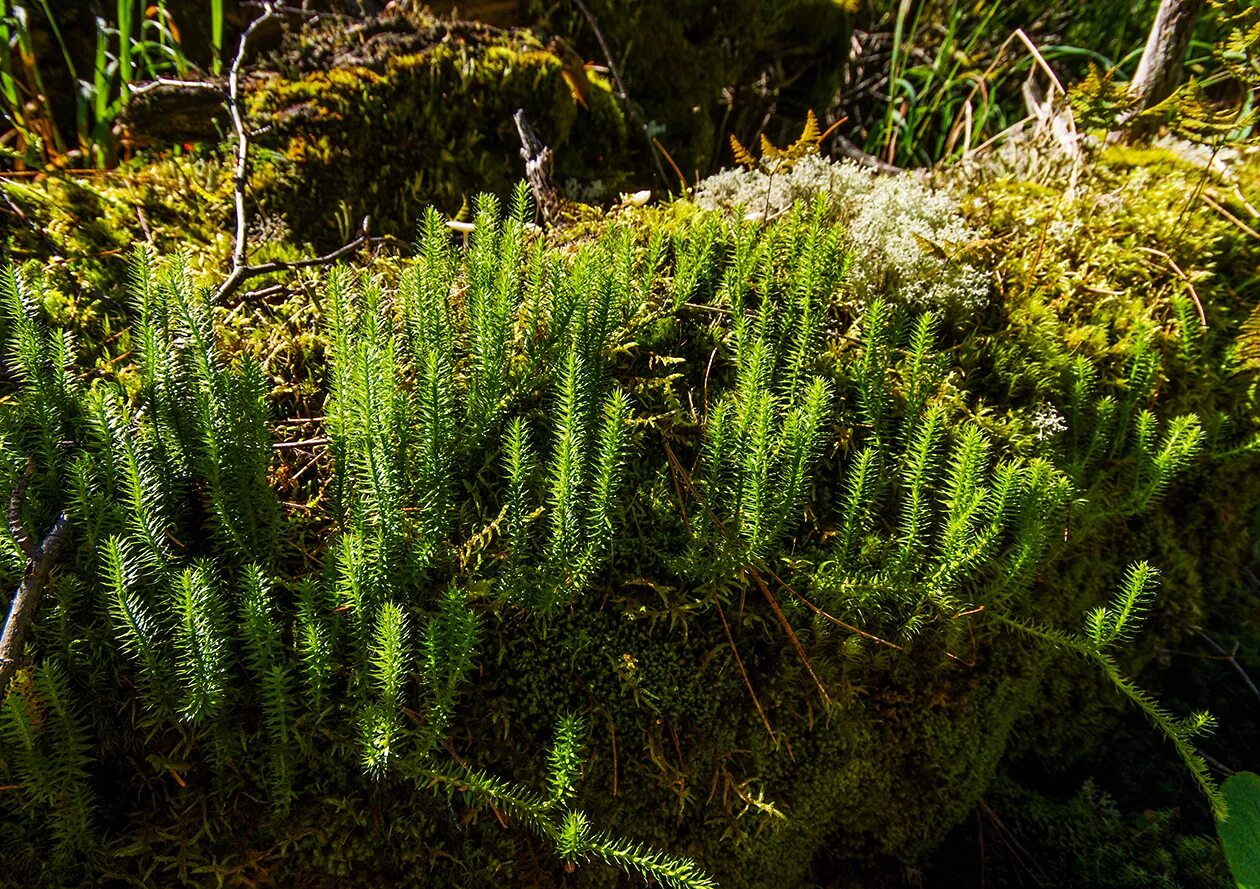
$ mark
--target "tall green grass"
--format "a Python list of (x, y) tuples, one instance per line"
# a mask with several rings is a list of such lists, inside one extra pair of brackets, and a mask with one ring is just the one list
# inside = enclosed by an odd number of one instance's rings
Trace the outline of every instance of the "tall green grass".
[[(865, 61), (886, 65), (887, 71), (870, 93), (851, 97), (855, 104), (869, 103), (850, 117), (869, 122), (856, 135), (868, 153), (902, 167), (926, 166), (957, 158), (1022, 120), (1026, 114), (1021, 87), (1034, 66), (1048, 65), (1068, 87), (1095, 66), (1123, 83), (1136, 69), (1157, 4), (1154, 0), (1069, 4), (1058, 10), (1022, 2), (967, 2), (963, 0), (892, 0), (879, 4), (857, 28), (871, 36)], [(1231, 2), (1205, 12), (1187, 59), (1187, 72), (1203, 86), (1227, 92), (1230, 79), (1242, 83), (1242, 102), (1255, 104), (1255, 97), (1240, 66), (1257, 64), (1253, 58), (1232, 60), (1221, 52), (1228, 31)], [(1028, 39), (1017, 39), (1021, 30)]]
[[(76, 55), (64, 33), (65, 17), (51, 0), (0, 0), (0, 110), (9, 128), (3, 139), (9, 161), (19, 167), (38, 167), (50, 164), (108, 166), (116, 159), (117, 147), (112, 127), (136, 84), (163, 76), (186, 76), (194, 67), (185, 49), (180, 29), (166, 0), (115, 0), (108, 19), (98, 17), (91, 59)], [(223, 0), (210, 0), (208, 11), (211, 22), (214, 71), (220, 70), (224, 19)], [(75, 107), (72, 115), (57, 105), (46, 87), (48, 75), (68, 77)], [(56, 52), (40, 56), (35, 34), (44, 29), (50, 35)], [(74, 133), (65, 133), (69, 120)]]

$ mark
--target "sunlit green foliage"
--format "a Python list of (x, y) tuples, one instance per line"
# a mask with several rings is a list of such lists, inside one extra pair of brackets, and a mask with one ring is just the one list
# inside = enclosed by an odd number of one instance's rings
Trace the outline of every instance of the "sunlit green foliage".
[[(130, 327), (109, 362), (87, 366), (45, 312), (38, 276), (12, 270), (0, 282), (10, 368), (0, 412), (0, 468), (6, 490), (32, 465), (30, 490), (2, 540), (7, 583), (24, 568), (16, 528), (33, 535), (66, 509), (77, 535), (29, 648), (37, 666), (23, 670), (4, 704), (0, 805), (17, 827), (3, 839), (15, 873), (71, 882), (123, 867), (129, 846), (164, 857), (186, 840), (206, 867), (231, 860), (248, 836), (293, 845), (270, 879), (370, 866), (384, 883), (430, 872), (428, 844), (478, 872), (585, 865), (574, 880), (608, 880), (606, 865), (671, 886), (756, 886), (805, 875), (819, 849), (845, 835), (853, 856), (919, 854), (963, 818), (993, 777), (1016, 721), (1045, 705), (1039, 688), (1057, 647), (1081, 653), (1163, 733), (1213, 795), (1192, 740), (1211, 724), (1204, 714), (1181, 720), (1133, 683), (1117, 659), (1142, 642), (1140, 618), (1161, 613), (1149, 568), (1071, 588), (1053, 585), (1081, 553), (1124, 551), (1128, 524), (1157, 519), (1187, 477), (1222, 478), (1254, 458), (1248, 415), (1223, 423), (1235, 384), (1194, 388), (1184, 363), (1222, 361), (1220, 341), (1191, 308), (1166, 316), (1190, 332), (1173, 340), (1152, 324), (1123, 327), (1108, 346), (1054, 341), (1068, 326), (1043, 319), (940, 311), (854, 285), (855, 236), (814, 201), (767, 222), (679, 208), (608, 220), (594, 235), (554, 244), (533, 229), (523, 189), (505, 214), (491, 197), (476, 202), (474, 236), (461, 248), (435, 211), (423, 218), (413, 258), (324, 274), (318, 300), (318, 359), (300, 380), (264, 373), (248, 349), (232, 350), (181, 258), (134, 257)], [(297, 384), (313, 389), (316, 417), (275, 417)], [(396, 811), (408, 843), (379, 840), (372, 807)], [(317, 839), (333, 824), (361, 845), (329, 852)], [(104, 806), (136, 818), (122, 839), (105, 829)], [(183, 815), (192, 799), (205, 802), (206, 843)], [(1192, 394), (1171, 407), (1163, 395), (1173, 379)], [(921, 773), (949, 791), (923, 795)], [(176, 874), (174, 855), (153, 866)]]

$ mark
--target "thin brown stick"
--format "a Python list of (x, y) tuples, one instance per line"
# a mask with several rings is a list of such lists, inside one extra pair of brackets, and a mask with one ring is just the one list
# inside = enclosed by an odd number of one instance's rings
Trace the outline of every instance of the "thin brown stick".
[(1200, 196), (1202, 200), (1245, 233), (1256, 240), (1260, 240), (1260, 234), (1219, 203), (1203, 192)]
[(798, 601), (814, 613), (837, 626), (847, 631), (898, 651), (904, 651), (903, 647), (839, 619), (818, 607), (796, 591), (793, 587), (782, 580), (771, 570), (767, 568), (767, 572), (778, 583), (780, 587), (786, 590)]
[(331, 443), (331, 439), (327, 437), (321, 437), (317, 438), (310, 438), (302, 440), (272, 443), (272, 450), (280, 450), (293, 449), (305, 447), (325, 446)]
[(587, 20), (599, 44), (609, 70), (613, 78), (620, 98), (626, 107), (627, 113), (633, 121), (642, 130), (662, 184), (668, 181), (654, 146), (652, 137), (646, 123), (641, 121), (628, 93), (610, 49), (596, 18), (582, 0), (573, 0), (574, 4)]
[(717, 609), (729, 644), (733, 653), (736, 664), (761, 719), (772, 742), (777, 744), (775, 733), (758, 698), (747, 673), (720, 603), (717, 603)]
[(663, 154), (672, 169), (677, 176), (681, 187), (685, 192), (687, 185), (686, 178), (670, 154), (658, 138), (653, 137), (651, 141), (654, 146)]
[[(237, 137), (236, 166), (234, 176), (234, 198), (236, 214), (236, 232), (232, 261), (234, 274), (245, 265), (247, 215), (245, 193), (247, 181), (249, 140), (240, 106), (239, 86), (241, 69), (250, 39), (257, 28), (275, 15), (275, 9), (272, 3), (264, 2), (262, 15), (250, 22), (241, 36), (236, 55), (229, 71), (228, 90), (228, 108)], [(216, 294), (216, 302), (221, 299), (222, 288)]]
[(612, 763), (612, 783), (611, 796), (616, 797), (618, 793), (618, 771), (619, 771), (617, 742), (614, 722), (610, 711), (606, 711), (609, 721), (609, 726), (611, 743)]
[[(749, 572), (778, 619), (804, 666), (818, 688), (824, 700), (829, 704), (833, 702), (815, 672), (804, 648), (778, 602), (760, 575), (757, 565), (749, 565)], [(666, 440), (664, 446), (668, 460), (675, 469), (688, 489), (700, 504), (706, 515), (727, 539), (733, 541), (734, 537), (709, 507)], [(767, 566), (763, 566), (769, 572), (773, 571)], [(788, 586), (779, 580), (780, 585)]]
[(823, 684), (816, 674), (801, 642), (773, 594), (756, 568), (750, 568), (750, 573), (755, 583), (766, 599), (777, 619), (783, 628), (803, 665), (814, 682), (823, 698), (828, 704), (833, 703)]
[(1253, 694), (1260, 700), (1260, 689), (1237, 660), (1237, 653), (1240, 646), (1236, 643), (1233, 652), (1228, 652), (1218, 643), (1199, 628), (1195, 628), (1195, 632), (1218, 652), (1227, 663), (1236, 671)]
[[(891, 642), (838, 619), (823, 611), (810, 602), (782, 579), (767, 564), (758, 566), (773, 578), (776, 583), (813, 611), (843, 629), (899, 651), (904, 649)], [(733, 536), (711, 510), (667, 442), (665, 448), (669, 462), (673, 465), (691, 493), (695, 496), (707, 516), (728, 540), (734, 540)]]
[(1206, 328), (1208, 324), (1203, 304), (1189, 276), (1173, 259), (1169, 254), (1157, 249), (1140, 246), (1136, 249), (1164, 258), (1173, 271), (1179, 276), (1186, 285), (1192, 297), (1202, 324)]

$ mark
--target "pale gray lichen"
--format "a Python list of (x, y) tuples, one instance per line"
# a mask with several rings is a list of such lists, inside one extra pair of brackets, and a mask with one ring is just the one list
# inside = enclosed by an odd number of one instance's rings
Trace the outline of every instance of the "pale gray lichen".
[(1066, 420), (1053, 405), (1045, 404), (1038, 407), (1031, 417), (1031, 425), (1035, 436), (1040, 443), (1055, 439), (1068, 429)]
[(954, 257), (960, 247), (978, 236), (965, 223), (953, 198), (912, 174), (881, 175), (850, 161), (833, 162), (818, 156), (807, 156), (788, 169), (769, 173), (759, 170), (726, 170), (699, 183), (693, 199), (703, 209), (742, 213), (749, 218), (770, 220), (785, 214), (797, 202), (810, 202), (825, 194), (834, 220), (848, 229), (849, 241), (854, 253), (849, 283), (862, 301), (881, 294), (901, 303), (956, 314), (979, 309), (987, 303), (989, 291), (988, 277), (977, 267)]
[(833, 211), (838, 216), (857, 198), (870, 192), (874, 183), (871, 174), (855, 164), (847, 162), (835, 163), (812, 154), (803, 158), (789, 168), (767, 173), (760, 170), (735, 169), (722, 171), (700, 182), (693, 197), (697, 205), (709, 210), (733, 210), (737, 208), (763, 219), (774, 219), (788, 212), (796, 202), (811, 202), (820, 194), (827, 195)]

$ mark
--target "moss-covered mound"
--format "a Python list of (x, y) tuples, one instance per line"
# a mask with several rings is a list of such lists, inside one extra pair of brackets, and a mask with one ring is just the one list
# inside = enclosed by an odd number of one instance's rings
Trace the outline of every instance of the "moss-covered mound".
[(524, 171), (513, 113), (520, 108), (556, 158), (556, 180), (579, 195), (601, 199), (614, 196), (638, 161), (631, 161), (626, 122), (607, 80), (566, 59), (562, 44), (547, 48), (532, 31), (509, 32), (430, 18), (380, 20), (356, 33), (302, 30), (288, 39), (272, 57), (278, 76), (258, 79), (248, 93), (247, 108), (262, 150), (252, 183), (263, 210), (283, 218), (296, 240), (326, 247), (344, 242), (365, 213), (372, 215), (381, 231), (409, 238), (421, 210), (430, 204), (453, 214), (471, 195), (484, 191), (506, 194)]
[[(879, 885), (931, 856), (978, 807), (1023, 833), (1057, 817), (1078, 832), (1043, 847), (1039, 867), (1065, 867), (1090, 855), (1089, 836), (1122, 837), (1133, 867), (1114, 880), (1212, 880), (1221, 862), (1195, 833), (1209, 829), (1193, 746), (1203, 723), (1178, 721), (1200, 700), (1174, 692), (1171, 714), (1125, 683), (1208, 619), (1226, 621), (1254, 645), (1257, 600), (1246, 584), (1260, 502), (1255, 324), (1257, 243), (1239, 223), (1255, 195), (1252, 165), (1220, 178), (1173, 154), (1112, 152), (1092, 160), (1066, 196), (1058, 183), (987, 179), (949, 188), (811, 161), (792, 180), (796, 202), (745, 212), (773, 183), (752, 173), (701, 188), (701, 203), (616, 211), (596, 226), (542, 238), (521, 198), (507, 218), (483, 198), (467, 248), (431, 213), (414, 259), (379, 258), (362, 277), (340, 269), (281, 304), (206, 308), (181, 262), (132, 258), (130, 290), (94, 304), (106, 337), (77, 358), (65, 334), (67, 296), (28, 275), (4, 279), (4, 329), (12, 357), (0, 419), (5, 490), (24, 489), (3, 542), (8, 587), (25, 567), (18, 532), (39, 536), (65, 510), (75, 530), (0, 718), (6, 880), (57, 886), (114, 880), (203, 885), (222, 878), (280, 884), (615, 885), (617, 869), (672, 885), (862, 885)], [(1131, 705), (1154, 723), (1133, 736), (1160, 788), (1146, 804), (1188, 811), (1144, 831), (1110, 801), (1132, 787), (1091, 769)], [(120, 228), (143, 177), (120, 184), (59, 184), (88, 200), (110, 189)], [(1061, 793), (1038, 789), (1047, 771), (1073, 770)], [(1176, 854), (1159, 847), (1183, 816)]]
[[(419, 213), (432, 204), (453, 215), (476, 192), (507, 193), (524, 172), (513, 116), (519, 108), (554, 154), (556, 183), (585, 200), (614, 198), (647, 149), (630, 141), (622, 110), (603, 76), (561, 59), (563, 44), (544, 45), (532, 31), (503, 31), (472, 23), (396, 15), (371, 20), (350, 33), (340, 27), (295, 27), (251, 65), (242, 87), (251, 146), (248, 188), (253, 262), (295, 256), (305, 247), (325, 249), (346, 243), (368, 215), (374, 232), (410, 242)], [(10, 211), (0, 220), (12, 259), (55, 258), (60, 266), (57, 288), (99, 298), (117, 289), (125, 276), (125, 246), (139, 236), (160, 250), (190, 249), (207, 270), (231, 255), (233, 147), (225, 103), (211, 91), (164, 87), (133, 96), (122, 122), (126, 141), (145, 150), (109, 174), (53, 172), (2, 183)]]

